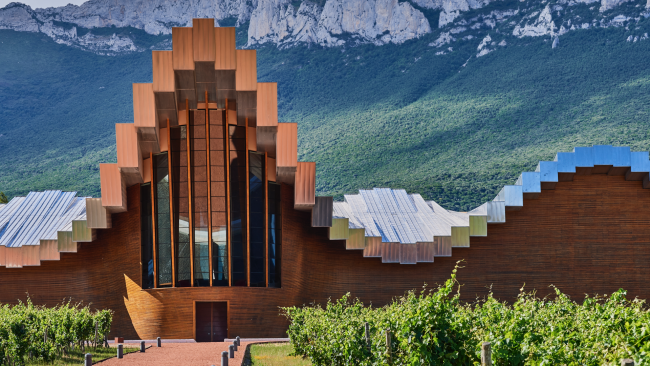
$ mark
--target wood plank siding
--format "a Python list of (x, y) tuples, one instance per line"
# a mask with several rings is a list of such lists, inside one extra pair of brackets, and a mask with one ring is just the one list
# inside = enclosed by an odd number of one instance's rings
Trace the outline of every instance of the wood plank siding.
[(138, 185), (128, 188), (128, 212), (113, 214), (112, 230), (97, 230), (97, 240), (92, 243), (79, 243), (76, 254), (61, 253), (60, 261), (43, 261), (39, 267), (24, 267), (20, 269), (0, 268), (0, 276), (3, 280), (0, 303), (16, 303), (19, 299), (25, 301), (27, 292), (35, 304), (55, 305), (65, 298), (92, 304), (92, 308), (109, 308), (115, 311), (112, 336), (151, 339), (159, 336), (165, 338), (193, 338), (193, 309), (195, 301), (229, 301), (229, 337), (283, 337), (288, 322), (279, 313), (278, 306), (300, 305), (314, 301), (324, 303), (330, 297), (334, 299), (348, 293), (378, 307), (409, 290), (421, 288), (425, 282), (432, 287), (448, 278), (457, 260), (465, 260), (457, 278), (463, 284), (462, 297), (467, 300), (486, 295), (490, 284), (496, 297), (513, 301), (524, 282), (527, 290), (536, 289), (540, 297), (552, 292), (551, 283), (578, 301), (587, 293), (611, 293), (622, 287), (628, 291), (628, 298), (650, 298), (647, 280), (650, 276), (650, 227), (647, 223), (650, 215), (644, 208), (650, 206), (650, 195), (640, 181), (626, 181), (624, 177), (600, 175), (582, 176), (576, 175), (573, 182), (559, 182), (554, 191), (544, 191), (537, 200), (527, 200), (520, 211), (508, 212), (506, 224), (488, 225), (488, 237), (473, 237), (470, 248), (454, 248), (452, 258), (436, 257), (434, 262), (409, 265), (382, 263), (382, 258), (362, 258), (362, 251), (346, 251), (344, 241), (329, 241), (327, 228), (311, 228), (311, 213), (294, 210), (293, 187), (282, 184), (282, 257), (282, 288), (221, 287), (141, 289), (139, 195)]

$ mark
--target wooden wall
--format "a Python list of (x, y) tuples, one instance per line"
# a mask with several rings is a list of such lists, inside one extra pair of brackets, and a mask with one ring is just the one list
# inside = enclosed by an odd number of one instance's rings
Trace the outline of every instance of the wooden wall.
[(113, 215), (113, 229), (99, 230), (96, 242), (82, 244), (77, 254), (61, 254), (61, 261), (43, 262), (40, 267), (13, 269), (0, 268), (0, 301), (10, 303), (25, 299), (27, 291), (35, 303), (53, 305), (66, 298), (91, 302), (93, 307), (110, 308), (115, 311), (113, 334), (131, 338), (193, 338), (193, 301), (229, 301), (229, 337), (283, 337), (288, 322), (279, 314), (278, 306), (302, 305), (313, 301), (324, 303), (329, 297), (338, 298), (347, 292), (367, 303), (381, 305), (411, 289), (420, 289), (425, 282), (431, 287), (447, 279), (457, 260), (465, 259), (457, 279), (464, 285), (460, 293), (468, 300), (485, 295), (491, 284), (496, 297), (511, 301), (525, 282), (527, 290), (535, 289), (543, 296), (553, 291), (547, 286), (553, 284), (575, 299), (582, 299), (585, 293), (609, 293), (624, 287), (630, 297), (650, 298), (650, 287), (646, 284), (650, 275), (650, 212), (650, 191), (642, 189), (642, 183), (604, 175), (576, 176), (573, 182), (559, 182), (554, 191), (544, 191), (538, 200), (526, 200), (521, 211), (507, 212), (507, 224), (489, 225), (487, 237), (472, 238), (470, 248), (453, 249), (452, 258), (436, 258), (434, 263), (421, 263), (416, 265), (382, 264), (380, 258), (362, 258), (362, 251), (346, 251), (344, 242), (327, 240), (327, 228), (310, 228), (310, 213), (293, 210), (293, 188), (283, 184), (283, 249), (282, 288), (196, 288), (140, 290), (139, 191), (135, 185), (128, 191), (128, 212)]

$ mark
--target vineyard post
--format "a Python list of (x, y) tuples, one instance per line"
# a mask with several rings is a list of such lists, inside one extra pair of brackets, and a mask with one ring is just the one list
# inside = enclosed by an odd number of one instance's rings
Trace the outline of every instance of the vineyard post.
[(94, 347), (96, 348), (98, 344), (98, 322), (95, 322), (95, 332), (94, 343)]
[(371, 346), (369, 330), (369, 323), (367, 322), (365, 322), (365, 338), (367, 345), (368, 351), (371, 352)]
[(621, 366), (634, 366), (634, 360), (630, 359), (623, 359), (621, 362)]
[(492, 361), (491, 352), (491, 343), (489, 342), (484, 342), (482, 343), (481, 352), (481, 365), (484, 366), (491, 366), (493, 365)]
[(391, 334), (389, 329), (387, 329), (386, 332), (386, 339), (387, 353), (388, 361), (389, 365), (392, 364), (392, 349), (391, 338)]

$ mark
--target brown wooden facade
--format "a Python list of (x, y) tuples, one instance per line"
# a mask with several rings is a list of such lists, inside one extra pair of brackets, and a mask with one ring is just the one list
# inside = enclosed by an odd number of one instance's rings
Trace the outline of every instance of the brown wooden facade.
[(645, 209), (650, 205), (650, 193), (642, 188), (642, 182), (627, 181), (621, 176), (593, 175), (575, 175), (573, 182), (559, 182), (554, 191), (544, 191), (537, 200), (528, 200), (520, 211), (507, 212), (507, 223), (489, 225), (487, 237), (473, 238), (470, 248), (454, 249), (452, 258), (435, 258), (435, 262), (406, 265), (381, 263), (381, 258), (363, 258), (362, 251), (346, 250), (344, 241), (329, 241), (327, 228), (311, 228), (311, 214), (293, 209), (294, 190), (290, 185), (282, 185), (283, 242), (282, 288), (221, 287), (173, 288), (143, 290), (141, 286), (139, 185), (128, 188), (128, 211), (113, 215), (112, 229), (99, 230), (96, 242), (79, 244), (78, 252), (73, 254), (61, 253), (61, 261), (43, 262), (41, 266), (18, 269), (0, 268), (0, 302), (11, 303), (30, 297), (36, 304), (53, 305), (67, 299), (88, 303), (97, 308), (109, 308), (115, 311), (112, 334), (132, 338), (194, 338), (194, 309), (196, 301), (226, 301), (228, 305), (229, 337), (280, 337), (285, 335), (286, 321), (280, 314), (278, 307), (327, 302), (328, 298), (338, 298), (347, 292), (367, 303), (381, 305), (411, 289), (420, 289), (425, 282), (431, 287), (447, 279), (457, 260), (465, 260), (457, 278), (463, 285), (461, 292), (466, 301), (485, 295), (491, 285), (495, 296), (505, 300), (513, 300), (524, 283), (527, 290), (536, 290), (541, 297), (550, 293), (552, 284), (579, 301), (587, 293), (610, 293), (620, 288), (627, 289), (629, 297), (650, 298), (650, 267), (650, 216)]

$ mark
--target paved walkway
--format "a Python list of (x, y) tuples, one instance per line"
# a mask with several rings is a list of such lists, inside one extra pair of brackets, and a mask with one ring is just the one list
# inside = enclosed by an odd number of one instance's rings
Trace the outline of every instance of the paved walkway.
[[(208, 366), (212, 365), (221, 366), (221, 355), (222, 351), (227, 351), (232, 342), (192, 343), (163, 343), (161, 348), (156, 347), (156, 342), (146, 343), (147, 348), (145, 353), (135, 352), (136, 353), (125, 354), (123, 359), (113, 358), (102, 362), (98, 365), (104, 366), (149, 365), (171, 366), (186, 365)], [(240, 366), (242, 363), (246, 347), (250, 342), (245, 342), (242, 340), (234, 359), (229, 359), (229, 366)], [(128, 343), (125, 347), (136, 346)]]

